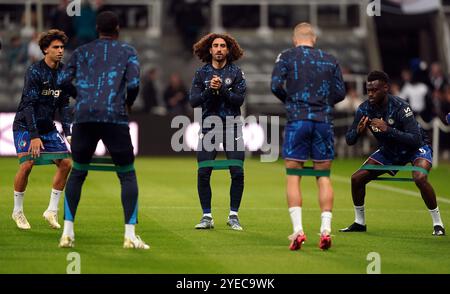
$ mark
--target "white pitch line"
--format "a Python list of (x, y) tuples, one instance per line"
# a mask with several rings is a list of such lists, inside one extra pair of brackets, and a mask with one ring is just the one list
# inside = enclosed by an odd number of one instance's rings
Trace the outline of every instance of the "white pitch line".
[[(416, 197), (421, 198), (421, 194), (417, 192), (415, 192), (408, 190), (389, 186), (376, 183), (372, 183), (368, 184), (368, 188), (370, 188), (387, 191), (395, 192), (397, 193)], [(349, 177), (346, 177), (336, 175), (332, 175), (332, 180), (336, 180), (338, 182), (351, 184)], [(443, 203), (450, 204), (450, 199), (449, 199), (442, 197), (436, 197), (438, 202)]]

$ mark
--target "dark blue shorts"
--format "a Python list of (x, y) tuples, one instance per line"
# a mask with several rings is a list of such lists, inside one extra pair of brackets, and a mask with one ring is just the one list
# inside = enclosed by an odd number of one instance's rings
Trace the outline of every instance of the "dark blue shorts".
[[(50, 132), (39, 136), (42, 141), (45, 149), (41, 153), (67, 153), (69, 152), (66, 145), (64, 140), (57, 130), (54, 130)], [(27, 153), (30, 145), (31, 139), (28, 131), (14, 131), (13, 134), (14, 138), (14, 142), (17, 154)]]
[(333, 125), (328, 123), (310, 121), (308, 120), (300, 120), (298, 121), (288, 122), (285, 129), (285, 135), (282, 152), (283, 158), (287, 160), (304, 161), (311, 159), (314, 161), (328, 161), (334, 159), (334, 138)]
[[(394, 158), (386, 155), (382, 153), (379, 149), (369, 156), (369, 159), (372, 159), (382, 165), (405, 165), (408, 163), (414, 164), (415, 161), (420, 158), (425, 160), (432, 164), (432, 160), (433, 152), (432, 148), (428, 145), (424, 145), (418, 149), (416, 153), (411, 156)], [(388, 173), (395, 175), (397, 171), (391, 171)]]

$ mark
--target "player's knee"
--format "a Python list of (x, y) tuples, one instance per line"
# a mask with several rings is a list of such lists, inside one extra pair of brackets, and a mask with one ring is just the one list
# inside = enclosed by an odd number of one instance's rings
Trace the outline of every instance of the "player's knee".
[(358, 173), (354, 173), (351, 177), (351, 182), (352, 186), (356, 185), (361, 185), (366, 183), (364, 175), (361, 175), (363, 174), (356, 172)]
[(424, 174), (419, 172), (415, 172), (413, 175), (413, 179), (416, 184), (417, 185), (419, 186), (425, 184), (427, 181), (427, 176)]
[(33, 167), (34, 163), (33, 161), (28, 161), (30, 160), (26, 161), (20, 165), (20, 169), (22, 173), (24, 173), (28, 175), (31, 171)]
[(243, 183), (244, 177), (244, 173), (242, 168), (238, 167), (231, 167), (230, 170), (231, 177), (233, 181), (237, 181), (241, 182), (242, 181)]
[(72, 162), (68, 159), (64, 159), (60, 161), (58, 168), (63, 172), (68, 174), (72, 168)]

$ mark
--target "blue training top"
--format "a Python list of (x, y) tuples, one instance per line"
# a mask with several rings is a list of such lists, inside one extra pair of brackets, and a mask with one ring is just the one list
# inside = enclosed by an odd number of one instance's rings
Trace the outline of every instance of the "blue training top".
[(368, 127), (378, 142), (380, 151), (393, 158), (401, 158), (413, 154), (421, 147), (430, 143), (427, 135), (417, 122), (409, 105), (406, 101), (398, 97), (392, 95), (388, 95), (388, 101), (385, 108), (378, 108), (378, 106), (372, 105), (367, 100), (361, 104), (358, 108), (352, 125), (346, 134), (346, 138), (347, 144), (352, 145), (356, 143), (359, 136), (357, 133), (357, 126), (363, 116), (367, 116), (370, 120), (376, 118), (382, 119), (387, 123), (388, 127), (386, 132), (381, 132), (369, 126)]
[(126, 109), (126, 104), (132, 105), (137, 96), (127, 97), (126, 93), (131, 89), (138, 89), (140, 80), (139, 75), (140, 69), (136, 51), (131, 45), (115, 40), (107, 38), (95, 40), (76, 49), (70, 59), (67, 65), (58, 77), (58, 84), (66, 84), (75, 79), (75, 86), (77, 90), (77, 95), (74, 118), (74, 123), (95, 122), (100, 122), (122, 124), (128, 124), (128, 115)]
[(333, 105), (345, 99), (345, 88), (341, 71), (336, 59), (331, 55), (321, 50), (306, 46), (297, 46), (297, 47), (285, 50), (278, 55), (272, 74), (271, 85), (271, 89), (275, 96), (284, 103), (286, 108), (288, 121), (305, 120), (310, 120), (320, 122), (332, 123)]
[[(190, 103), (192, 107), (202, 107), (202, 118), (204, 119), (209, 116), (215, 115), (225, 120), (226, 116), (231, 116), (235, 117), (241, 115), (240, 108), (244, 101), (246, 89), (246, 85), (243, 72), (241, 70), (238, 66), (232, 63), (228, 63), (221, 69), (215, 69), (211, 63), (207, 63), (196, 71), (195, 75), (192, 82), (192, 86), (190, 92)], [(214, 74), (220, 77), (222, 81), (222, 87), (218, 92), (209, 87), (209, 83)]]
[(69, 96), (75, 96), (73, 87), (63, 91), (61, 87), (58, 87), (56, 82), (58, 73), (61, 72), (62, 66), (61, 62), (56, 69), (52, 69), (45, 63), (44, 59), (29, 66), (26, 73), (22, 95), (14, 121), (13, 126), (13, 131), (29, 131), (31, 139), (38, 138), (40, 134), (45, 134), (56, 129), (54, 122), (56, 109), (59, 111), (60, 118), (65, 136), (71, 135), (70, 129), (71, 120), (71, 109), (69, 105)]

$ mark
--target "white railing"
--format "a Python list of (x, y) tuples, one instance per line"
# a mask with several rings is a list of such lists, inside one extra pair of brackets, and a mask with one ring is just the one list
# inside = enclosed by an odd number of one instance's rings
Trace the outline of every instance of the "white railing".
[(212, 31), (217, 32), (224, 32), (223, 28), (221, 10), (223, 6), (240, 5), (256, 5), (260, 6), (259, 14), (260, 25), (257, 31), (260, 36), (265, 37), (269, 36), (273, 33), (269, 26), (269, 6), (286, 5), (298, 6), (299, 5), (307, 5), (309, 8), (309, 21), (314, 27), (318, 28), (318, 6), (338, 6), (339, 10), (339, 18), (341, 23), (343, 24), (347, 23), (347, 6), (352, 5), (359, 5), (359, 26), (358, 30), (363, 35), (367, 32), (366, 21), (367, 16), (366, 11), (369, 0), (270, 0), (213, 0), (211, 5)]
[[(146, 7), (148, 11), (148, 22), (147, 35), (151, 37), (159, 37), (161, 33), (162, 0), (129, 0), (125, 1), (121, 0), (106, 0), (102, 3), (105, 5), (133, 5)], [(43, 31), (43, 5), (58, 5), (61, 0), (0, 0), (0, 4), (21, 5), (25, 5), (25, 26), (24, 33), (32, 33), (33, 31), (31, 23), (31, 6), (36, 3), (37, 25), (37, 31)], [(81, 2), (78, 0), (71, 0), (76, 1)]]

